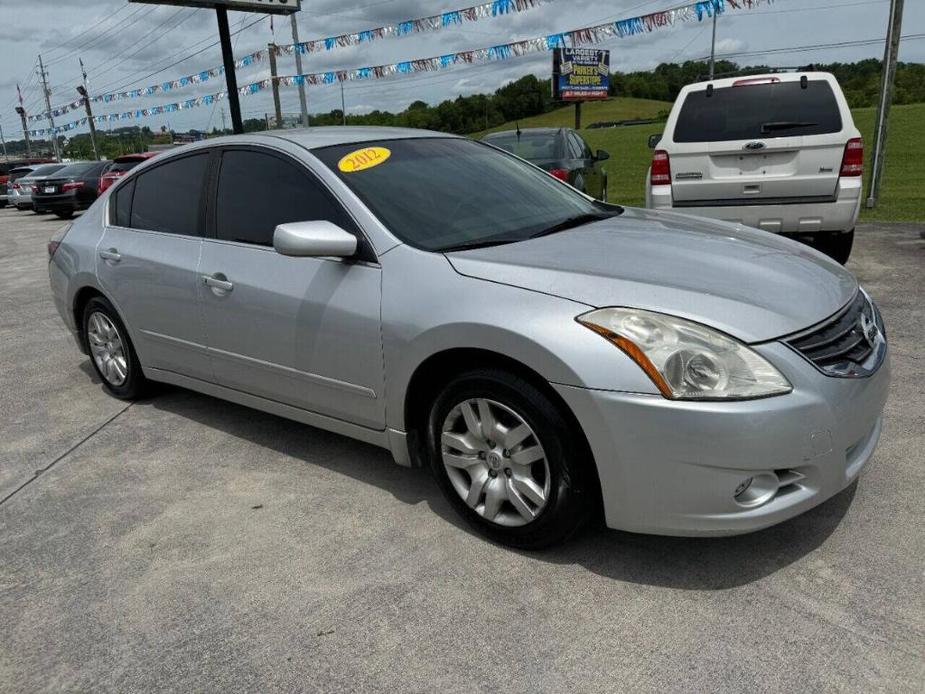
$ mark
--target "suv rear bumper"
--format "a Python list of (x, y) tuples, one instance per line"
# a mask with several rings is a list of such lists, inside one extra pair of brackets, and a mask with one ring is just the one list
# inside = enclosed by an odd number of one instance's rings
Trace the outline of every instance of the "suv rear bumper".
[(751, 200), (739, 205), (705, 206), (691, 206), (689, 202), (682, 206), (674, 207), (670, 185), (647, 187), (647, 207), (651, 209), (672, 209), (678, 212), (746, 225), (774, 233), (811, 234), (818, 232), (847, 232), (855, 227), (859, 213), (862, 196), (862, 182), (860, 177), (840, 179), (834, 199), (824, 202), (810, 202), (780, 203), (763, 205)]

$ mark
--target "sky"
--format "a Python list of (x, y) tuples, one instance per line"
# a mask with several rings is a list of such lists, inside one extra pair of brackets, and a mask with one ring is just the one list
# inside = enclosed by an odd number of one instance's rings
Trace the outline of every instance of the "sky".
[[(87, 68), (91, 94), (142, 87), (221, 65), (214, 10), (137, 4), (122, 0), (0, 0), (0, 124), (7, 140), (22, 139), (22, 128), (15, 112), (17, 83), (21, 84), (28, 113), (45, 111), (37, 67), (39, 53), (46, 63), (53, 107), (74, 100), (81, 78), (79, 57)], [(890, 0), (776, 0), (752, 10), (730, 10), (718, 19), (716, 55), (744, 64), (787, 66), (883, 57), (883, 43), (797, 51), (796, 47), (884, 38)], [(549, 0), (532, 10), (444, 29), (312, 54), (304, 58), (303, 73), (382, 64), (499, 44), (626, 18), (683, 4), (685, 0)], [(376, 109), (399, 111), (418, 99), (431, 103), (472, 93), (489, 92), (528, 73), (548, 78), (552, 59), (545, 53), (505, 61), (374, 81), (346, 83), (344, 92), (348, 113), (361, 113)], [(477, 4), (477, 0), (302, 0), (302, 10), (297, 16), (302, 41), (371, 28)], [(691, 22), (636, 36), (612, 39), (600, 47), (610, 48), (612, 69), (624, 71), (653, 69), (658, 63), (706, 57), (710, 52), (711, 22)], [(232, 33), (264, 17), (232, 38), (237, 58), (264, 47), (270, 42), (292, 43), (289, 18), (276, 16), (271, 23), (266, 15), (230, 12)], [(221, 104), (122, 123), (180, 130), (222, 127)], [(221, 78), (159, 96), (96, 106), (96, 114), (147, 107), (220, 91), (225, 84)], [(309, 111), (321, 113), (340, 107), (341, 95), (338, 85), (308, 87)], [(925, 33), (925, 1), (913, 0), (905, 3), (902, 35)], [(274, 111), (270, 91), (240, 99), (245, 119)], [(925, 39), (909, 39), (901, 45), (900, 61), (925, 62)], [(262, 63), (238, 71), (239, 85), (268, 77), (268, 64)], [(297, 89), (282, 89), (283, 113), (299, 113)], [(296, 74), (293, 57), (280, 57), (279, 74)], [(84, 115), (72, 112), (58, 119), (58, 125)], [(783, 48), (785, 52), (761, 53)], [(47, 127), (36, 122), (30, 128)]]

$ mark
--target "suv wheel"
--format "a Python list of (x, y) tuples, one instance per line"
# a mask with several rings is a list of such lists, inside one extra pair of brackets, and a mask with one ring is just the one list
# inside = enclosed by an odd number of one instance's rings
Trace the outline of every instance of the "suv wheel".
[(110, 302), (102, 297), (95, 297), (88, 302), (83, 315), (83, 334), (93, 367), (108, 392), (118, 398), (129, 400), (139, 397), (148, 386), (136, 354), (125, 327)]
[(585, 522), (593, 508), (591, 461), (584, 458), (574, 433), (553, 402), (528, 381), (499, 369), (477, 369), (458, 376), (446, 387), (433, 404), (428, 421), (428, 459), (446, 498), (467, 521), (493, 540), (519, 548), (536, 549), (564, 541)]
[(846, 232), (829, 232), (817, 235), (814, 245), (819, 250), (843, 265), (847, 263), (852, 250), (854, 238), (854, 228), (850, 231)]

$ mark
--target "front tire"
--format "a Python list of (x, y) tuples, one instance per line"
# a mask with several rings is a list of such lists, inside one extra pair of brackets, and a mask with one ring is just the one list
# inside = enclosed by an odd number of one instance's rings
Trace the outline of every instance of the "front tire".
[(70, 219), (74, 216), (74, 210), (61, 210), (59, 211), (55, 211), (54, 214), (61, 219), (65, 220)]
[(596, 506), (593, 464), (575, 432), (549, 397), (527, 380), (503, 370), (487, 368), (469, 371), (454, 378), (433, 403), (428, 420), (427, 454), (433, 472), (446, 498), (461, 516), (483, 534), (500, 543), (524, 549), (537, 549), (563, 542), (580, 528)]
[(108, 392), (119, 399), (132, 400), (141, 396), (147, 389), (148, 383), (143, 373), (138, 358), (125, 327), (111, 303), (99, 295), (89, 301), (83, 312), (83, 338), (95, 372)]

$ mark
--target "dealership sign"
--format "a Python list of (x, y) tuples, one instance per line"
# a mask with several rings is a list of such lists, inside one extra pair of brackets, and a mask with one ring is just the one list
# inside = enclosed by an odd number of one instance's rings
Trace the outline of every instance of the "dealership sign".
[(301, 0), (128, 0), (132, 2), (147, 4), (158, 4), (205, 8), (211, 8), (222, 7), (228, 10), (282, 14), (289, 14), (299, 11)]
[(608, 98), (609, 93), (610, 57), (609, 50), (585, 48), (556, 48), (553, 53), (553, 68), (552, 87), (554, 99), (565, 101), (579, 101)]

